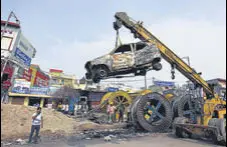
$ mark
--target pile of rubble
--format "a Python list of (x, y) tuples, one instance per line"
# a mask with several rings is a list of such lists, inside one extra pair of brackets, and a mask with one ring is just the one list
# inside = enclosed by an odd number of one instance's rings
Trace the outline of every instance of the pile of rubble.
[[(123, 125), (121, 124), (110, 125), (106, 124), (99, 124), (92, 122), (88, 120), (83, 120), (83, 121), (76, 119), (68, 117), (68, 116), (61, 113), (52, 109), (43, 108), (42, 111), (44, 120), (44, 124), (42, 129), (41, 130), (41, 135), (45, 135), (58, 137), (65, 136), (69, 136), (73, 134), (79, 134), (82, 132), (92, 130), (102, 130), (111, 129), (122, 128)], [(34, 107), (29, 107), (21, 105), (17, 105), (1, 104), (1, 140), (16, 140), (19, 138), (23, 138), (21, 139), (27, 138), (30, 132), (32, 119), (31, 120), (32, 114), (36, 112), (36, 108)]]

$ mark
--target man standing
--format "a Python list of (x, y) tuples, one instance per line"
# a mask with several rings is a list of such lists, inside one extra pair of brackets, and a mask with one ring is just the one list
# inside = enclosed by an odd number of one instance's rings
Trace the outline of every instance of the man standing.
[(107, 108), (107, 112), (109, 116), (109, 123), (113, 123), (114, 121), (114, 120), (115, 114), (114, 116), (116, 108), (113, 104), (113, 102), (110, 102)]
[(119, 117), (118, 122), (123, 122), (124, 120), (124, 113), (125, 109), (123, 104), (120, 104), (118, 108)]
[(36, 131), (35, 138), (35, 143), (37, 143), (38, 135), (39, 135), (40, 127), (43, 128), (43, 118), (41, 112), (41, 107), (38, 107), (37, 110), (37, 112), (33, 114), (32, 119), (32, 123), (31, 132), (30, 134), (28, 143), (31, 143), (32, 141), (32, 137), (34, 133), (34, 131)]

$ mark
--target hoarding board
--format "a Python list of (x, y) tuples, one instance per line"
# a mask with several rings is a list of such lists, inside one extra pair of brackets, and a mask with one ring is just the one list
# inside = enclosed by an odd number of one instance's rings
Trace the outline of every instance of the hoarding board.
[(154, 81), (154, 85), (164, 87), (171, 87), (175, 86), (175, 83), (174, 82), (162, 81)]
[(50, 90), (49, 87), (31, 87), (30, 90), (29, 94), (30, 92), (30, 94), (43, 95), (48, 95)]
[(12, 90), (13, 93), (16, 93), (29, 94), (30, 87), (31, 83), (23, 79), (15, 79), (14, 84)]
[(16, 48), (14, 56), (19, 63), (23, 63), (21, 64), (27, 66), (27, 68), (30, 67), (31, 62), (31, 58), (28, 56), (18, 48)]
[(4, 31), (3, 37), (1, 39), (1, 58), (6, 58), (10, 56), (10, 54), (15, 48), (18, 43), (19, 39), (19, 34), (20, 36), (21, 32), (20, 28), (18, 28), (9, 26), (8, 25), (5, 29), (3, 25), (1, 25), (1, 33), (3, 33)]
[(16, 61), (21, 65), (26, 68), (29, 68), (31, 63), (32, 58), (34, 58), (36, 53), (36, 50), (35, 49), (28, 40), (24, 37), (22, 33), (21, 33), (19, 37), (19, 41), (16, 47), (12, 52), (13, 56), (12, 55), (12, 59)]

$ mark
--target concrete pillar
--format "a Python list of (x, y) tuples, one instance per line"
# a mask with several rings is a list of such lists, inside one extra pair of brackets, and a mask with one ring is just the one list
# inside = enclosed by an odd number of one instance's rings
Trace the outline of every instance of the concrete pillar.
[(24, 101), (24, 105), (27, 106), (29, 105), (29, 97), (25, 97)]

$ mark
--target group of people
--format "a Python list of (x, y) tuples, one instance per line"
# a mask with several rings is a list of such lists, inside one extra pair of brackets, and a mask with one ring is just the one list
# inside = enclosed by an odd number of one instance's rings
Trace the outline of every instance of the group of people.
[[(107, 107), (108, 123), (123, 122), (124, 122), (124, 115), (125, 109), (123, 104), (121, 104), (117, 106), (115, 106), (113, 102), (110, 102), (107, 106)], [(119, 117), (118, 116), (118, 120), (116, 120), (116, 115), (117, 113)]]
[(63, 104), (59, 103), (57, 109), (59, 111), (60, 111), (65, 114), (68, 114), (69, 110), (69, 105), (67, 104)]

